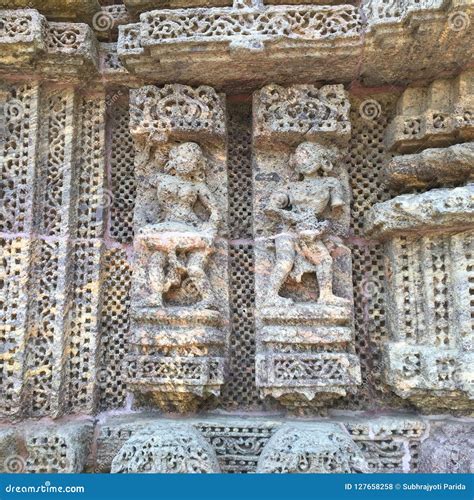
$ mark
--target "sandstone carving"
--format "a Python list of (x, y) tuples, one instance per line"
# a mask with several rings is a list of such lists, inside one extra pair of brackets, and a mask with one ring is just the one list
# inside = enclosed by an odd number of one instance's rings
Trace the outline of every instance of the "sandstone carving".
[(164, 425), (156, 424), (131, 437), (122, 447), (112, 462), (112, 473), (215, 473), (220, 472), (215, 454), (210, 446), (199, 433), (190, 426), (185, 424), (172, 424)]
[[(202, 447), (202, 436), (207, 441), (218, 462), (220, 472), (229, 473), (282, 472), (327, 472), (331, 470), (340, 472), (347, 467), (352, 472), (417, 472), (420, 444), (427, 434), (428, 424), (421, 419), (396, 416), (358, 419), (351, 417), (341, 419), (337, 422), (306, 422), (265, 417), (254, 418), (214, 417), (188, 419), (178, 424), (174, 421), (157, 419), (149, 415), (136, 415), (108, 417), (100, 427), (97, 445), (97, 461), (93, 468), (99, 472), (108, 472), (112, 465), (120, 463), (120, 467), (154, 465), (144, 457), (151, 456), (141, 451), (153, 449), (153, 463), (157, 463), (156, 458), (165, 446), (172, 451), (169, 456), (174, 456), (176, 447), (172, 437), (178, 427), (183, 435), (188, 436)], [(126, 449), (131, 453), (134, 445), (133, 460), (121, 460), (121, 452)], [(187, 447), (181, 448), (181, 453), (187, 456)], [(205, 457), (214, 456), (206, 448)]]
[(116, 0), (0, 0), (0, 473), (127, 473), (472, 472), (474, 397), (474, 57), (474, 2), (465, 0)]
[(446, 148), (426, 149), (418, 154), (397, 156), (386, 166), (385, 173), (387, 180), (391, 187), (398, 190), (407, 190), (426, 187), (430, 188), (445, 185), (460, 185), (474, 181), (474, 143), (468, 142)]
[(473, 71), (466, 71), (453, 80), (436, 80), (427, 87), (416, 87), (407, 89), (400, 98), (397, 107), (397, 115), (387, 128), (386, 137), (387, 145), (392, 149), (402, 153), (415, 151), (424, 148), (448, 145), (453, 143), (472, 140), (474, 136), (474, 95), (472, 91), (474, 76)]
[[(270, 85), (254, 96), (254, 137), (258, 146), (254, 206), (258, 223), (256, 230), (261, 236), (256, 245), (256, 308), (259, 345), (257, 355), (257, 382), (262, 397), (273, 396), (288, 406), (303, 407), (310, 402), (317, 405), (328, 399), (343, 395), (360, 382), (359, 364), (352, 348), (352, 308), (350, 251), (344, 244), (350, 216), (350, 193), (345, 169), (341, 164), (342, 153), (339, 148), (329, 145), (329, 141), (344, 142), (350, 129), (347, 119), (348, 107), (343, 88), (337, 85), (318, 89), (310, 86), (285, 89)], [(272, 139), (280, 154), (278, 159), (271, 152)]]
[(21, 9), (19, 10), (0, 10), (0, 18), (2, 25), (0, 32), (0, 43), (2, 47), (2, 55), (0, 59), (0, 69), (5, 69), (11, 66), (22, 69), (32, 66), (38, 66), (39, 73), (54, 76), (58, 73), (58, 68), (66, 76), (79, 74), (85, 68), (89, 71), (95, 72), (97, 68), (97, 44), (91, 28), (87, 24), (77, 23), (49, 22), (35, 9)]
[[(193, 411), (199, 400), (210, 395), (218, 396), (223, 380), (226, 339), (227, 300), (224, 295), (218, 302), (216, 286), (224, 286), (226, 275), (225, 266), (226, 244), (217, 238), (222, 234), (226, 211), (226, 177), (221, 174), (210, 180), (207, 176), (222, 160), (210, 165), (201, 145), (186, 139), (200, 140), (208, 149), (208, 154), (223, 155), (222, 141), (225, 136), (224, 108), (220, 97), (209, 87), (194, 88), (168, 85), (162, 89), (149, 87), (132, 92), (131, 131), (137, 142), (136, 174), (140, 180), (134, 217), (136, 262), (132, 286), (133, 342), (136, 348), (129, 370), (129, 382), (138, 394), (147, 394), (162, 409), (172, 411)], [(211, 273), (211, 259), (215, 268)]]
[(472, 408), (474, 381), (472, 377), (473, 347), (471, 308), (472, 287), (473, 223), (474, 192), (472, 184), (463, 187), (448, 189), (435, 189), (423, 194), (398, 196), (387, 202), (374, 205), (367, 220), (367, 232), (387, 240), (385, 252), (387, 256), (386, 267), (388, 318), (392, 339), (385, 347), (385, 372), (387, 381), (401, 397), (408, 398), (425, 410), (433, 408), (449, 408), (454, 411)]
[(85, 423), (74, 423), (58, 426), (48, 426), (41, 428), (30, 428), (25, 430), (25, 441), (27, 453), (27, 457), (23, 457), (24, 463), (24, 472), (35, 473), (79, 473), (84, 471), (92, 437), (93, 427), (89, 421)]
[(420, 449), (420, 472), (428, 473), (473, 473), (474, 469), (474, 428), (472, 423), (450, 421), (439, 423), (428, 439), (423, 442)]
[(258, 461), (257, 472), (264, 473), (355, 473), (368, 472), (368, 466), (361, 452), (354, 443), (337, 424), (309, 424), (301, 423), (299, 424), (285, 424), (278, 430), (265, 447)]

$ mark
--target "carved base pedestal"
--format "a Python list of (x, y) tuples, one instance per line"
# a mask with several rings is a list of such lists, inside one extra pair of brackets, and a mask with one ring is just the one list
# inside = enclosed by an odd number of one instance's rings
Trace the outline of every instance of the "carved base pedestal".
[(349, 346), (352, 339), (352, 311), (349, 305), (345, 306), (321, 304), (296, 304), (287, 308), (269, 307), (262, 309), (259, 318), (261, 325), (259, 338), (261, 347), (257, 356), (257, 382), (262, 397), (270, 396), (277, 399), (288, 408), (298, 408), (304, 411), (305, 407), (312, 406), (320, 407), (326, 405), (329, 400), (343, 396), (360, 382), (360, 368), (357, 356), (351, 353)]
[(130, 358), (128, 384), (134, 394), (140, 399), (167, 412), (187, 413), (196, 411), (204, 400), (213, 396), (219, 396), (220, 388), (224, 381), (224, 359), (225, 333), (220, 329), (221, 317), (219, 312), (207, 309), (201, 310), (193, 310), (178, 307), (165, 309), (159, 308), (143, 308), (135, 311), (134, 335), (132, 340), (133, 350)]

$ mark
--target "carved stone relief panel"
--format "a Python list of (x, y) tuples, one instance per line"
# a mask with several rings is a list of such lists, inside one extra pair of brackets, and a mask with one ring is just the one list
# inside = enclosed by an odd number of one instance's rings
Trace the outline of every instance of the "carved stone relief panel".
[(386, 142), (389, 148), (400, 153), (415, 152), (427, 147), (435, 147), (448, 145), (458, 142), (473, 140), (474, 136), (474, 71), (466, 71), (453, 80), (435, 80), (427, 87), (413, 87), (406, 89), (400, 98), (397, 107), (397, 114), (387, 129)]
[(360, 366), (353, 349), (353, 320), (351, 254), (344, 241), (349, 229), (351, 197), (347, 173), (343, 160), (350, 131), (348, 116), (349, 102), (342, 86), (327, 86), (320, 89), (313, 86), (294, 86), (286, 89), (273, 84), (254, 94), (254, 209), (256, 241), (256, 260), (257, 382), (262, 397), (272, 396), (287, 406), (301, 409), (308, 405), (323, 406), (336, 397), (343, 396), (360, 382)]
[(474, 342), (472, 316), (474, 245), (473, 219), (474, 209), (474, 185), (449, 189), (434, 189), (423, 194), (401, 195), (389, 201), (375, 205), (367, 217), (366, 229), (369, 234), (386, 241), (386, 267), (388, 323), (392, 338), (385, 347), (385, 375), (387, 381), (398, 395), (409, 400), (426, 411), (442, 408), (469, 413), (474, 397), (474, 379), (472, 371)]
[(165, 411), (193, 411), (206, 397), (219, 395), (224, 380), (225, 356), (228, 335), (227, 244), (225, 239), (227, 218), (226, 141), (225, 107), (223, 97), (209, 87), (193, 88), (181, 85), (168, 85), (161, 88), (148, 86), (131, 92), (131, 132), (136, 142), (135, 170), (137, 182), (137, 194), (134, 216), (134, 238), (135, 258), (132, 289), (132, 352), (129, 369), (129, 384), (133, 392)]

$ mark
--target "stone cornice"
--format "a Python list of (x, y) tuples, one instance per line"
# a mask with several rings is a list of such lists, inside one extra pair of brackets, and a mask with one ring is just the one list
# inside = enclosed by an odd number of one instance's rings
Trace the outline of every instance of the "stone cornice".
[[(426, 0), (417, 6), (392, 11), (385, 4), (376, 8), (374, 2), (365, 2), (359, 8), (352, 5), (252, 5), (248, 7), (222, 7), (155, 10), (141, 14), (138, 22), (126, 23), (137, 18), (129, 15), (123, 5), (104, 7), (94, 15), (91, 25), (70, 23), (56, 25), (34, 9), (0, 11), (0, 16), (6, 20), (0, 33), (0, 43), (2, 47), (1, 69), (7, 74), (44, 72), (51, 54), (60, 53), (68, 56), (55, 61), (54, 76), (80, 74), (82, 80), (104, 77), (112, 83), (128, 83), (153, 81), (158, 84), (175, 81), (193, 85), (208, 84), (220, 90), (252, 91), (272, 81), (277, 84), (312, 83), (319, 81), (336, 81), (343, 83), (359, 80), (366, 86), (408, 82), (438, 74), (453, 76), (474, 62), (470, 48), (474, 43), (474, 6), (447, 0)], [(97, 40), (106, 40), (118, 30), (118, 44), (99, 44)], [(97, 62), (98, 45), (105, 56), (100, 67)], [(60, 28), (61, 36), (50, 36)]]

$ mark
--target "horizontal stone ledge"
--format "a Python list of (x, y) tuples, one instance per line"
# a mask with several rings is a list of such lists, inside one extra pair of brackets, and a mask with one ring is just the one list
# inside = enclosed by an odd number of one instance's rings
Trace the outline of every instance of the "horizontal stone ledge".
[[(367, 472), (405, 472), (414, 471), (415, 456), (421, 439), (425, 437), (428, 426), (427, 422), (417, 417), (405, 415), (390, 415), (377, 417), (367, 418), (355, 416), (332, 417), (328, 419), (301, 420), (276, 417), (254, 417), (248, 416), (208, 417), (181, 419), (179, 423), (208, 443), (216, 455), (219, 466), (219, 472), (256, 472), (261, 458), (260, 464), (273, 448), (270, 440), (280, 431), (291, 427), (295, 440), (302, 444), (302, 449), (294, 451), (295, 457), (306, 448), (310, 455), (323, 441), (319, 432), (333, 433), (338, 436), (342, 434), (347, 437), (342, 439), (356, 455), (362, 450), (362, 459), (367, 462)], [(90, 469), (99, 472), (107, 472), (128, 441), (130, 443), (139, 436), (152, 436), (155, 428), (159, 426), (163, 435), (167, 427), (171, 430), (177, 421), (146, 414), (110, 417), (100, 423), (98, 430), (96, 463), (88, 465)], [(387, 456), (382, 443), (390, 441), (392, 452)], [(305, 445), (301, 437), (314, 435)]]
[[(124, 0), (124, 4), (129, 12), (135, 15), (156, 9), (169, 9), (207, 7), (229, 7), (238, 2), (230, 0)], [(279, 5), (308, 4), (325, 5), (348, 4), (358, 4), (357, 0), (272, 0), (265, 0), (265, 5)], [(242, 2), (242, 8), (252, 2)]]
[(429, 148), (418, 154), (412, 154), (394, 157), (384, 169), (384, 175), (390, 187), (399, 190), (407, 190), (417, 188), (442, 186), (444, 184), (458, 184), (474, 181), (474, 142), (470, 142), (452, 146), (447, 148)]
[(0, 34), (0, 45), (1, 49), (0, 64), (0, 69), (17, 71), (32, 70), (44, 75), (52, 77), (96, 73), (98, 69), (98, 50), (97, 41), (91, 28), (86, 24), (78, 23), (48, 22), (46, 18), (33, 9), (21, 10), (0, 10), (0, 18), (3, 28)]
[(368, 236), (382, 239), (409, 234), (457, 231), (474, 228), (474, 184), (468, 184), (467, 186), (449, 189), (434, 189), (425, 193), (401, 195), (382, 203), (375, 204), (366, 215), (365, 224), (365, 231)]
[[(95, 14), (99, 16), (91, 25), (68, 23), (61, 34), (61, 44), (48, 48), (44, 33), (45, 17), (33, 9), (0, 11), (0, 17), (6, 13), (36, 13), (36, 20), (27, 20), (32, 27), (0, 38), (0, 45), (6, 48), (0, 62), (0, 72), (10, 74), (27, 72), (56, 79), (77, 78), (84, 80), (104, 78), (112, 84), (136, 85), (151, 79), (158, 84), (177, 81), (191, 85), (207, 84), (229, 93), (253, 91), (271, 82), (284, 85), (294, 83), (313, 83), (317, 81), (347, 83), (359, 80), (365, 86), (406, 83), (418, 79), (456, 76), (461, 68), (474, 62), (471, 47), (474, 43), (474, 31), (466, 28), (474, 24), (474, 6), (453, 4), (450, 0), (444, 0), (441, 6), (434, 2), (420, 2), (415, 9), (367, 2), (359, 8), (347, 3), (343, 5), (268, 5), (261, 8), (238, 8), (226, 7), (158, 10), (142, 13), (140, 22), (127, 24), (127, 13), (123, 8), (116, 11), (108, 6)], [(118, 43), (99, 43), (118, 27), (120, 32)], [(193, 33), (186, 23), (194, 25), (202, 18), (205, 27)], [(77, 47), (74, 43), (74, 32), (84, 38)], [(35, 37), (28, 39), (29, 31), (35, 31)], [(234, 32), (233, 24), (244, 24)], [(412, 53), (412, 47), (416, 47), (416, 58)]]

